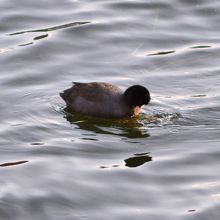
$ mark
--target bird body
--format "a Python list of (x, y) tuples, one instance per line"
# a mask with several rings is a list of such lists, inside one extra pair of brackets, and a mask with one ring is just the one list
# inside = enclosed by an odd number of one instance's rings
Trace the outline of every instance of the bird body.
[[(130, 104), (126, 101), (125, 94), (120, 88), (114, 85), (108, 83), (100, 82), (83, 83), (73, 82), (73, 86), (71, 88), (64, 90), (64, 92), (59, 94), (64, 100), (69, 108), (75, 112), (79, 113), (98, 117), (111, 118), (121, 118), (134, 115), (136, 110), (138, 106), (128, 105)], [(144, 99), (143, 104), (147, 103)]]

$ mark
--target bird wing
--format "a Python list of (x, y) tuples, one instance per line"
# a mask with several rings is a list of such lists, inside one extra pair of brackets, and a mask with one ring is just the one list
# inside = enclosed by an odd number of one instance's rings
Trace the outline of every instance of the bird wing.
[(116, 86), (113, 85), (108, 83), (95, 83), (97, 82), (91, 83), (84, 83), (74, 82), (74, 86), (72, 88), (72, 93), (73, 91), (75, 97), (80, 96), (85, 99), (91, 102), (101, 102), (105, 100), (106, 101), (109, 97), (113, 97), (117, 95), (122, 93), (121, 89)]

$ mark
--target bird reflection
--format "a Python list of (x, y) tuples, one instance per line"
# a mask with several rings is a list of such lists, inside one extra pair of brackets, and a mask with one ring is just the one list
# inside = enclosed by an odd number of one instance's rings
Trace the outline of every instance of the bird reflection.
[(107, 134), (120, 136), (128, 138), (145, 138), (150, 136), (148, 132), (143, 126), (138, 117), (127, 118), (123, 119), (103, 119), (72, 113), (68, 108), (64, 108), (65, 117), (71, 124), (73, 124), (77, 125), (80, 129), (84, 130), (91, 131), (97, 134)]

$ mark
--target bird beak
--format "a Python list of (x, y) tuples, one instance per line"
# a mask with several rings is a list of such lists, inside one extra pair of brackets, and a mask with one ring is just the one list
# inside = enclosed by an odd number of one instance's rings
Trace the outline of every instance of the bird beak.
[(134, 108), (134, 115), (137, 115), (142, 111), (141, 107), (137, 106)]

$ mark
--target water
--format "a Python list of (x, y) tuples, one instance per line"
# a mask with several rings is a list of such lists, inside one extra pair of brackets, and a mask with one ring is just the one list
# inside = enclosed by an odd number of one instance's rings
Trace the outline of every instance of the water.
[[(219, 64), (220, 48), (219, 32), (220, 26), (219, 1), (183, 0), (172, 1), (156, 0), (86, 1), (69, 0), (57, 1), (12, 1), (1, 0), (0, 5), (1, 10), (0, 39), (0, 64), (1, 68), (0, 81), (0, 122), (0, 219), (33, 220), (44, 219), (52, 220), (87, 219), (92, 220), (127, 219), (174, 220), (179, 219), (206, 220), (219, 220), (220, 193), (219, 158), (220, 108), (219, 104), (220, 92)], [(72, 81), (103, 81), (115, 84), (124, 89), (133, 84), (143, 84), (151, 91), (152, 101), (144, 110), (143, 114), (137, 118), (122, 120), (99, 120), (66, 112), (64, 103), (59, 96), (59, 92), (69, 87)]]

